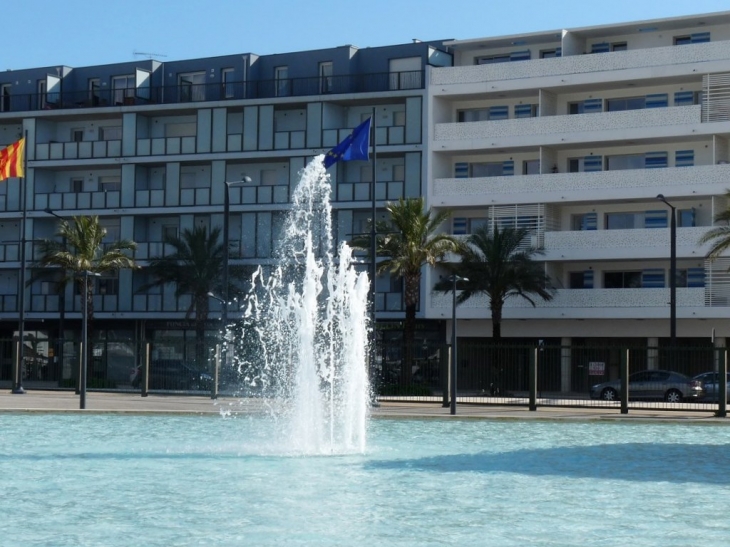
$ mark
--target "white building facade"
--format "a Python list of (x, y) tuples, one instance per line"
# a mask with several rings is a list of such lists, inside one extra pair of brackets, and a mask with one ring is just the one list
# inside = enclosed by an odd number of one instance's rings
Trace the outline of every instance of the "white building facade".
[[(453, 210), (452, 233), (466, 236), (479, 225), (529, 227), (532, 234), (530, 243), (545, 253), (540, 257), (557, 290), (553, 300), (533, 307), (524, 299), (507, 300), (502, 328), (504, 338), (553, 339), (554, 343), (622, 343), (630, 339), (639, 345), (655, 346), (667, 343), (670, 335), (670, 207), (656, 197), (661, 193), (676, 211), (676, 284), (677, 342), (685, 345), (721, 343), (730, 335), (729, 260), (706, 261), (708, 245), (699, 246), (699, 238), (713, 227), (715, 215), (728, 207), (726, 193), (730, 187), (730, 12), (511, 36), (446, 42), (454, 55), (454, 66), (428, 70), (427, 201), (432, 208)], [(457, 308), (459, 338), (491, 338), (492, 329), (488, 298), (472, 298)], [(425, 318), (451, 320), (451, 295), (430, 291), (444, 270), (434, 269), (424, 279)]]

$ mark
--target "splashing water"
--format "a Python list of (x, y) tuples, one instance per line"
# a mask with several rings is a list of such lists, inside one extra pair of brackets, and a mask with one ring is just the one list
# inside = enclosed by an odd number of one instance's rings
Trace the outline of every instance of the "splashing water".
[(248, 356), (242, 357), (239, 367), (247, 385), (261, 396), (292, 451), (307, 454), (364, 452), (370, 395), (367, 371), (369, 281), (367, 274), (355, 272), (351, 249), (344, 243), (333, 253), (329, 176), (323, 167), (322, 156), (317, 156), (302, 170), (300, 181), (292, 196), (293, 207), (284, 226), (278, 262), (267, 278), (260, 268), (253, 277), (252, 289), (245, 303), (243, 335), (248, 341)]

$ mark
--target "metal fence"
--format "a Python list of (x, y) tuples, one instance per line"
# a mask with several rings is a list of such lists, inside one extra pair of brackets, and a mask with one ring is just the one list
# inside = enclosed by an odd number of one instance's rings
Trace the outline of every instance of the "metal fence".
[[(727, 368), (727, 352), (725, 348), (704, 347), (652, 347), (528, 345), (498, 345), (459, 341), (456, 368), (457, 402), (462, 403), (494, 405), (601, 407), (625, 412), (632, 408), (670, 410), (725, 411), (720, 406), (723, 383), (716, 380)], [(450, 403), (449, 392), (451, 377), (450, 348), (445, 345), (413, 350), (416, 356), (409, 368), (404, 362), (402, 346), (380, 348), (371, 377), (379, 401), (410, 401)]]
[[(716, 412), (724, 416), (728, 385), (717, 378), (727, 378), (727, 350), (709, 345), (698, 347), (603, 346), (522, 344), (488, 344), (462, 339), (459, 343), (456, 376), (457, 402), (462, 403), (493, 405), (601, 407), (626, 412), (633, 408)], [(209, 334), (202, 339), (99, 340), (92, 342), (87, 362), (87, 389), (208, 394), (248, 395), (241, 388), (241, 379), (232, 359), (224, 359), (218, 337)], [(379, 401), (406, 401), (450, 404), (451, 354), (449, 345), (427, 341), (413, 348), (411, 363), (406, 363), (403, 342), (381, 342), (376, 346), (370, 374), (372, 390)], [(82, 361), (78, 340), (26, 340), (22, 366), (23, 386), (32, 389), (78, 389)], [(0, 385), (10, 386), (15, 374), (17, 341), (0, 339)]]

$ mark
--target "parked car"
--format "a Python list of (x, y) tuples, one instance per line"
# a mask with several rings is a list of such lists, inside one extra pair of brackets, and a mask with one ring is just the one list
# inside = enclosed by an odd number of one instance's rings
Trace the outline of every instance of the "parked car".
[[(697, 375), (692, 379), (699, 382), (702, 384), (704, 391), (704, 395), (703, 400), (710, 401), (718, 401), (719, 389), (719, 373), (715, 372), (708, 372)], [(726, 380), (727, 384), (728, 402), (730, 402), (730, 373), (728, 373)]]
[[(214, 378), (208, 373), (180, 360), (170, 359), (151, 360), (150, 366), (148, 388), (152, 389), (171, 390), (211, 390)], [(142, 375), (140, 366), (133, 372), (130, 379), (133, 387), (140, 387)]]
[[(695, 400), (703, 398), (704, 390), (700, 382), (680, 373), (663, 370), (647, 370), (630, 374), (629, 379), (629, 399), (634, 400), (642, 399), (647, 400), (663, 400), (669, 402), (680, 402), (684, 400)], [(620, 380), (614, 380), (592, 386), (590, 392), (591, 398), (611, 401), (620, 400)]]

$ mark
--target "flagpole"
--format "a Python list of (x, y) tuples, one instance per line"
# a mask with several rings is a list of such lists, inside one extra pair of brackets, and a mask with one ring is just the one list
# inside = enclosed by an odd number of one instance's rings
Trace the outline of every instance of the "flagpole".
[(21, 231), (20, 262), (19, 303), (18, 351), (16, 357), (16, 368), (13, 388), (11, 393), (16, 394), (24, 394), (25, 391), (22, 385), (22, 366), (24, 359), (25, 317), (25, 288), (26, 266), (26, 227), (27, 213), (26, 194), (27, 166), (27, 137), (28, 133), (25, 129), (24, 136), (23, 165), (23, 176), (20, 183), (20, 197), (22, 210)]
[[(370, 367), (371, 378), (371, 382), (375, 383), (372, 376), (376, 371), (375, 365), (376, 343), (377, 339), (376, 332), (376, 286), (377, 264), (377, 242), (376, 219), (376, 165), (377, 161), (376, 128), (376, 107), (372, 108), (372, 130), (373, 132), (372, 145), (373, 152), (372, 157), (372, 182), (371, 203), (372, 207), (371, 238), (371, 300), (372, 304), (371, 311)], [(372, 397), (373, 404), (377, 404), (377, 394), (373, 392)], [(377, 385), (370, 388), (377, 388)]]

